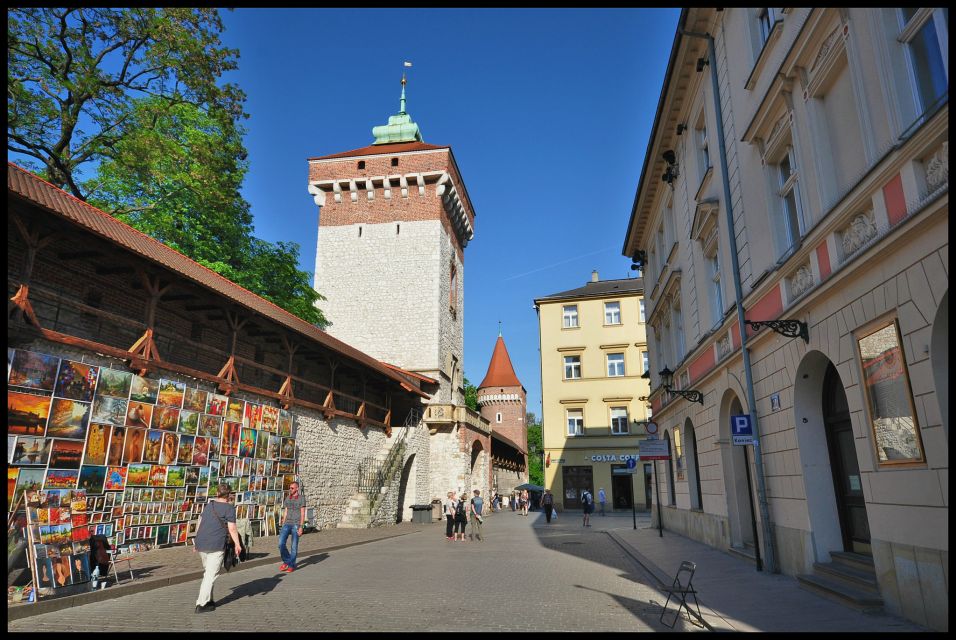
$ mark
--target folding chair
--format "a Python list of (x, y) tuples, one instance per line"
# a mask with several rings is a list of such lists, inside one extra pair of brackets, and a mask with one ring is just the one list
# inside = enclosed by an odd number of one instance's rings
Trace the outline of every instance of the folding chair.
[(130, 564), (134, 554), (128, 551), (113, 549), (107, 552), (110, 557), (110, 565), (108, 573), (113, 575), (118, 585), (123, 581), (118, 574), (117, 563), (126, 563), (126, 567), (124, 571), (128, 570), (130, 575), (129, 580), (134, 581), (135, 577)]
[[(668, 595), (660, 617), (660, 622), (671, 628), (675, 626), (682, 609), (686, 609), (690, 620), (690, 609), (686, 599), (688, 595), (692, 596), (697, 610), (698, 619), (702, 617), (700, 613), (699, 604), (696, 597), (696, 591), (692, 585), (692, 581), (696, 568), (696, 563), (689, 561), (682, 561), (678, 571), (671, 586), (662, 588)], [(672, 597), (679, 600), (679, 606), (675, 613), (673, 623), (667, 624), (664, 619), (670, 601)]]

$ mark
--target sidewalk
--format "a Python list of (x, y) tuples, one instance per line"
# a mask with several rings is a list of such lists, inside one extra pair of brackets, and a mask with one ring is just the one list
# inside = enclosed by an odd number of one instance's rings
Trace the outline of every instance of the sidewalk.
[[(177, 546), (152, 550), (135, 555), (130, 564), (135, 580), (131, 581), (124, 565), (118, 567), (121, 582), (117, 584), (111, 575), (106, 589), (69, 596), (41, 598), (38, 603), (8, 604), (8, 621), (33, 616), (155, 589), (202, 578), (203, 574), (201, 562), (191, 546)], [(394, 526), (365, 529), (329, 529), (305, 534), (298, 540), (298, 559), (352, 546), (373, 542), (420, 531), (432, 525), (403, 523)], [(281, 562), (278, 547), (278, 536), (255, 538), (250, 552), (252, 557), (232, 570), (238, 571)]]
[[(753, 565), (728, 553), (689, 539), (665, 529), (661, 538), (657, 528), (651, 528), (649, 513), (638, 513), (636, 531), (630, 513), (617, 512), (606, 517), (591, 515), (592, 531), (601, 531), (621, 544), (624, 549), (658, 579), (662, 586), (671, 584), (682, 560), (695, 561), (697, 568), (692, 582), (697, 591), (704, 625), (714, 631), (770, 632), (925, 632), (930, 630), (890, 614), (864, 614), (801, 588), (794, 577), (757, 571)], [(580, 523), (581, 515), (570, 511), (560, 517)]]

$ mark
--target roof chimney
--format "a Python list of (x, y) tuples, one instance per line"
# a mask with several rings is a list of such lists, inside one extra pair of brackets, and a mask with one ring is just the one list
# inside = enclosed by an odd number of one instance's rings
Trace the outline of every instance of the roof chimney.
[(591, 278), (591, 282), (598, 282), (599, 280), (599, 275), (597, 270), (592, 270)]

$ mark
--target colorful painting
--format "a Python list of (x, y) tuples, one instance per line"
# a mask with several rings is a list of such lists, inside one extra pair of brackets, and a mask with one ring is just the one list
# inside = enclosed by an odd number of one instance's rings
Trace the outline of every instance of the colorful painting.
[(83, 465), (80, 470), (78, 485), (79, 488), (85, 490), (89, 494), (102, 494), (104, 490), (107, 466), (91, 466)]
[(198, 435), (210, 437), (218, 437), (220, 434), (222, 423), (222, 418), (215, 415), (208, 414), (201, 416), (198, 431)]
[(197, 484), (202, 487), (207, 487), (209, 483), (210, 470), (208, 466), (204, 466), (199, 468), (199, 474)]
[(159, 385), (159, 391), (157, 401), (158, 405), (180, 408), (183, 403), (186, 386), (184, 383), (166, 379), (161, 379)]
[(280, 458), (280, 454), (281, 438), (277, 435), (270, 434), (268, 437), (267, 458), (271, 460), (276, 460)]
[(149, 428), (151, 422), (154, 406), (146, 403), (130, 401), (128, 405), (125, 421), (126, 426), (141, 428)]
[(292, 437), (292, 424), (293, 426), (292, 414), (288, 411), (283, 409), (279, 411), (278, 426), (278, 432), (281, 437)]
[(128, 466), (127, 481), (127, 486), (148, 486), (150, 473), (152, 466), (148, 464), (134, 464)]
[(287, 459), (291, 459), (295, 457), (295, 439), (283, 437), (281, 440), (280, 458)]
[(135, 463), (142, 462), (146, 431), (145, 429), (138, 429), (130, 428), (126, 430), (126, 434), (123, 458), (124, 464)]
[(210, 393), (205, 413), (215, 415), (220, 417), (225, 415), (229, 398), (225, 395), (211, 394)]
[(210, 438), (200, 437), (196, 437), (193, 452), (192, 464), (202, 466), (208, 464), (208, 458), (210, 442)]
[(53, 396), (86, 402), (91, 402), (98, 377), (99, 367), (67, 360), (63, 360), (60, 367)]
[(47, 395), (40, 395), (8, 390), (8, 433), (39, 436), (45, 435), (46, 425), (50, 413), (51, 397)]
[(259, 425), (262, 409), (262, 405), (248, 402), (246, 404), (243, 420), (243, 427), (250, 429), (257, 429)]
[(166, 481), (166, 486), (173, 487), (181, 487), (185, 485), (186, 466), (170, 466), (168, 469)]
[(127, 475), (127, 468), (120, 466), (110, 466), (107, 471), (106, 480), (104, 487), (105, 491), (122, 491), (125, 487)]
[(133, 375), (131, 385), (130, 400), (152, 404), (156, 404), (159, 388), (159, 381), (147, 379), (137, 375)]
[(177, 464), (190, 464), (192, 461), (195, 437), (188, 435), (182, 435), (180, 437), (177, 460)]
[(186, 388), (184, 394), (183, 409), (198, 413), (203, 413), (206, 409), (208, 392), (194, 388)]
[(177, 408), (162, 406), (164, 407), (157, 406), (154, 412), (153, 424), (153, 428), (168, 431), (176, 431), (178, 427), (180, 410)]
[(150, 486), (157, 487), (162, 487), (166, 485), (167, 467), (162, 465), (157, 465), (152, 467), (150, 474), (149, 482)]
[(96, 390), (96, 395), (124, 399), (129, 397), (133, 374), (129, 372), (101, 367), (99, 373), (99, 380)]
[(27, 351), (16, 350), (11, 365), (8, 380), (9, 385), (26, 387), (50, 391), (54, 389), (60, 359), (56, 357)]
[(107, 459), (107, 465), (112, 466), (119, 466), (122, 462), (122, 455), (124, 448), (126, 428), (122, 427), (112, 427), (112, 434), (108, 448)]
[(93, 408), (91, 418), (91, 422), (122, 426), (125, 424), (128, 402), (124, 399), (102, 396), (97, 396), (93, 403)]
[(51, 443), (51, 439), (34, 436), (17, 436), (15, 445), (13, 458), (10, 464), (17, 465), (46, 465), (49, 459)]
[(58, 398), (55, 397), (52, 402), (47, 427), (46, 436), (73, 439), (85, 439), (90, 413), (90, 404), (85, 402)]
[(261, 409), (260, 429), (270, 432), (276, 432), (279, 412), (279, 408), (271, 406), (265, 405)]
[(208, 456), (209, 460), (217, 459), (219, 456), (220, 442), (220, 438), (216, 437), (211, 437), (213, 438), (209, 438), (209, 451)]
[(178, 454), (178, 440), (179, 436), (175, 434), (166, 432), (163, 435), (159, 459), (159, 463), (163, 465), (175, 464)]
[(78, 469), (48, 469), (43, 486), (44, 489), (71, 489), (76, 488), (78, 480), (79, 473)]
[(179, 432), (185, 434), (193, 435), (197, 434), (200, 416), (200, 414), (194, 411), (186, 410), (182, 410), (180, 413)]
[(77, 584), (90, 581), (91, 578), (88, 553), (87, 555), (72, 555), (68, 556), (71, 563), (71, 580), (73, 584)]
[(238, 399), (230, 398), (228, 401), (226, 411), (224, 417), (226, 420), (235, 421), (241, 421), (243, 416), (244, 408), (244, 401)]
[(239, 455), (243, 457), (252, 457), (255, 452), (257, 437), (257, 431), (253, 429), (242, 428), (241, 433), (239, 451)]
[[(7, 499), (8, 511), (13, 509), (15, 501), (14, 498), (16, 494), (16, 485), (20, 469), (16, 468), (8, 468), (8, 494)], [(207, 474), (207, 481), (208, 479), (208, 472)]]
[(112, 428), (108, 425), (91, 423), (88, 429), (85, 454), (83, 462), (84, 465), (106, 465), (107, 448)]
[(49, 461), (50, 467), (60, 469), (80, 469), (81, 461), (83, 455), (84, 445), (84, 441), (53, 439)]
[(146, 441), (144, 445), (143, 458), (143, 462), (155, 464), (159, 463), (162, 439), (164, 432), (156, 430), (148, 430), (146, 437)]
[(255, 457), (262, 459), (267, 458), (269, 437), (270, 434), (264, 431), (260, 430), (257, 435), (257, 441), (255, 449)]

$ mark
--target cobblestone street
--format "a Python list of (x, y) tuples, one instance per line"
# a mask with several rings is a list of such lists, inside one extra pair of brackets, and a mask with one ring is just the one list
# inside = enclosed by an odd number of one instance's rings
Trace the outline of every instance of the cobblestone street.
[[(208, 630), (269, 631), (668, 631), (658, 620), (662, 598), (652, 579), (608, 534), (595, 528), (583, 529), (577, 516), (557, 520), (548, 528), (539, 512), (526, 517), (503, 511), (486, 518), (484, 542), (447, 542), (443, 524), (436, 523), (412, 534), (301, 558), (299, 570), (292, 574), (280, 573), (273, 564), (222, 575), (215, 586), (216, 612), (196, 615), (193, 610), (199, 584), (198, 580), (9, 622), (9, 631), (195, 631)], [(698, 630), (682, 619), (675, 630)]]

